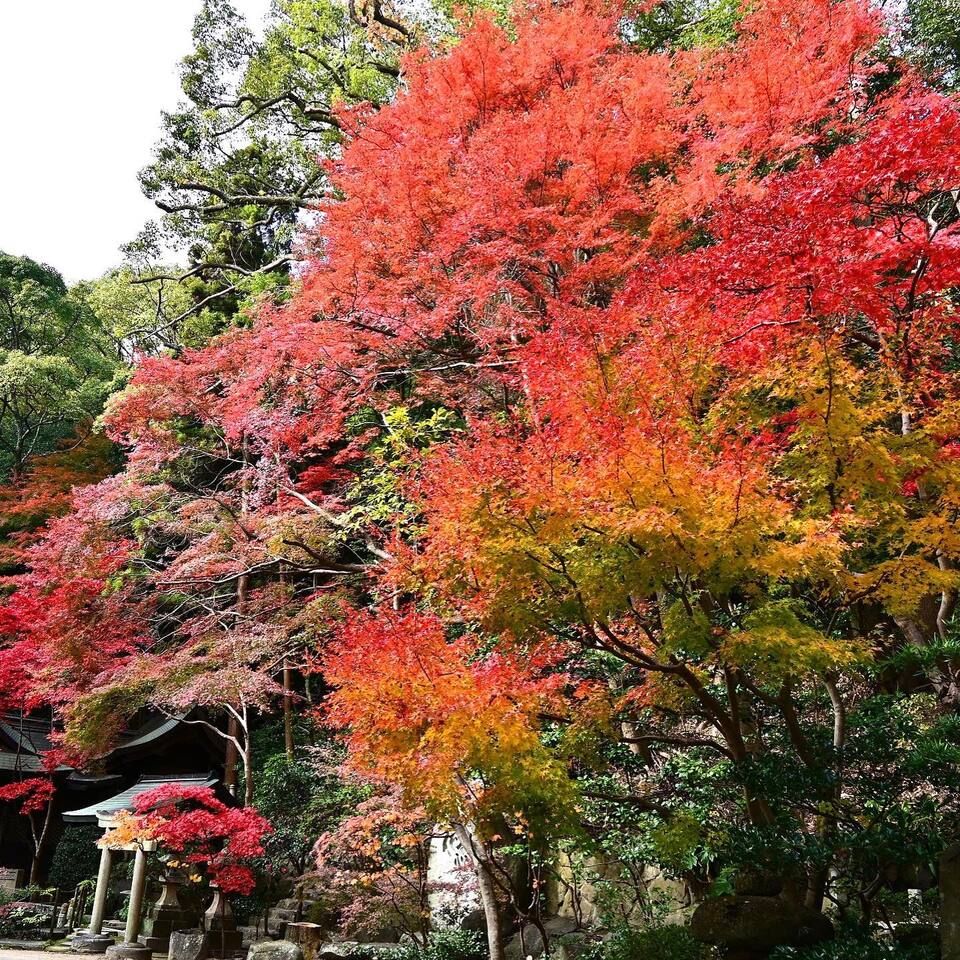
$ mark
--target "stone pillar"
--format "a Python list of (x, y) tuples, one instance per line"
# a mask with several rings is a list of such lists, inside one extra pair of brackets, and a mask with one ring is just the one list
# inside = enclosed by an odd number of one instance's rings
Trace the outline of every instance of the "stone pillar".
[(101, 856), (94, 897), (89, 932), (94, 935), (101, 934), (105, 915), (105, 910), (112, 864), (112, 850), (106, 846), (101, 849)]
[(125, 937), (125, 943), (136, 943), (140, 932), (141, 922), (141, 915), (145, 893), (146, 879), (146, 855), (141, 847), (136, 848), (133, 872)]
[(150, 960), (153, 951), (138, 942), (141, 923), (141, 912), (143, 904), (146, 884), (146, 854), (141, 846), (136, 846), (135, 857), (128, 910), (128, 916), (123, 943), (109, 947), (106, 953), (109, 960)]
[(104, 953), (114, 942), (113, 937), (102, 933), (105, 911), (109, 888), (113, 851), (108, 847), (102, 847), (89, 931), (77, 933), (72, 939), (72, 946), (75, 951), (86, 953)]

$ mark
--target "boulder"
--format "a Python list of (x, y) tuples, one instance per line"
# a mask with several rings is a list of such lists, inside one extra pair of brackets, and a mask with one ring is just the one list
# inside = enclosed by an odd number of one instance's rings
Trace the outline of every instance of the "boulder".
[(366, 960), (372, 955), (394, 952), (397, 948), (397, 943), (361, 943), (357, 941), (342, 941), (322, 944), (316, 955), (316, 960), (352, 960), (362, 958)]
[[(505, 949), (507, 960), (522, 960), (526, 957), (538, 958), (544, 955), (544, 945), (542, 936), (538, 928), (533, 924), (527, 924), (523, 929), (523, 937), (518, 933), (507, 942)], [(568, 955), (577, 952), (573, 941), (586, 939), (584, 934), (577, 932), (577, 924), (572, 918), (555, 917), (544, 920), (543, 925), (549, 939), (549, 945), (552, 953), (558, 950), (562, 942), (571, 941), (566, 951)]]
[(274, 941), (269, 940), (252, 943), (249, 948), (246, 960), (304, 960), (304, 953), (297, 944), (286, 940)]
[(171, 932), (168, 959), (173, 960), (206, 960), (208, 954), (206, 936), (204, 931), (196, 929), (185, 929)]
[(340, 942), (329, 942), (321, 945), (318, 955), (319, 960), (345, 960), (358, 950), (360, 946), (358, 943), (351, 941), (344, 941)]
[(691, 920), (691, 934), (701, 942), (724, 948), (730, 957), (747, 958), (764, 958), (777, 946), (805, 947), (833, 938), (833, 927), (829, 920), (818, 911), (774, 897), (725, 895), (705, 900), (697, 908)]
[(940, 933), (938, 927), (933, 924), (902, 922), (896, 924), (891, 937), (897, 945), (908, 949), (940, 947)]
[(561, 935), (551, 939), (551, 959), (556, 960), (575, 960), (584, 954), (592, 950), (598, 943), (597, 939), (582, 931)]

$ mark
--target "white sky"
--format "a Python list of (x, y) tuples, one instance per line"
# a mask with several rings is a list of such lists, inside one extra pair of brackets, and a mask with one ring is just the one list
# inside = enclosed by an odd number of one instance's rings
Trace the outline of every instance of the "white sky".
[[(179, 93), (177, 61), (191, 49), (190, 27), (201, 0), (0, 0), (0, 250), (49, 263), (71, 281), (96, 277), (120, 261), (118, 246), (132, 239), (157, 210), (141, 195), (136, 175), (151, 159), (151, 149), (159, 133), (160, 111), (175, 106)], [(234, 5), (249, 17), (252, 26), (259, 27), (270, 0), (234, 0)]]

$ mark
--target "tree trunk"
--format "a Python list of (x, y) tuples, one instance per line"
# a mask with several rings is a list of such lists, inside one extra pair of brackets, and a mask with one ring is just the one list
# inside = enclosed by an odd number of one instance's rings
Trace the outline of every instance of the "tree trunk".
[(474, 864), (476, 872), (481, 902), (484, 912), (488, 943), (489, 960), (505, 960), (505, 953), (501, 920), (496, 895), (496, 886), (494, 882), (492, 869), (487, 858), (487, 852), (481, 843), (473, 837), (466, 825), (454, 825), (455, 833)]
[(52, 818), (53, 804), (53, 798), (48, 799), (43, 825), (38, 835), (34, 831), (34, 854), (32, 858), (29, 880), (30, 887), (39, 886), (40, 877), (41, 859), (46, 847), (46, 843)]
[[(238, 758), (236, 746), (232, 739), (228, 739), (226, 743), (224, 765), (224, 785), (232, 795), (236, 795), (237, 779), (237, 762)], [(230, 738), (237, 738), (239, 726), (236, 719), (231, 716), (228, 721), (227, 733)]]
[(292, 672), (286, 660), (283, 667), (283, 711), (285, 742), (285, 747), (287, 758), (292, 761), (294, 757), (293, 709), (292, 700)]
[(250, 733), (250, 725), (246, 705), (243, 705), (243, 721), (244, 735), (243, 744), (244, 782), (245, 789), (244, 794), (244, 806), (253, 806), (254, 792), (252, 757), (252, 745)]
[(943, 960), (960, 960), (960, 844), (953, 844), (945, 850), (940, 858), (939, 879), (939, 889), (941, 901), (941, 920), (940, 924), (941, 944), (941, 953)]

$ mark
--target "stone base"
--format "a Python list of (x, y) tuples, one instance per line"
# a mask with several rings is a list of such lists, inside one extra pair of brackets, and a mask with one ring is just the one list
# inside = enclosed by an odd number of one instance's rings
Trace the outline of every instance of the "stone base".
[(152, 956), (152, 951), (147, 947), (138, 943), (127, 943), (125, 942), (116, 944), (108, 948), (106, 952), (106, 957), (110, 960), (151, 960)]
[(156, 915), (145, 920), (142, 934), (138, 940), (155, 953), (169, 953), (171, 935), (177, 930), (189, 929), (198, 925), (199, 917), (186, 911), (179, 910), (158, 911)]
[(208, 956), (220, 958), (230, 957), (242, 950), (242, 933), (237, 930), (211, 930), (206, 933), (205, 940)]
[(170, 940), (169, 937), (161, 937), (148, 936), (140, 938), (141, 944), (154, 953), (169, 953)]
[(102, 954), (106, 952), (108, 948), (114, 945), (115, 941), (113, 937), (105, 934), (94, 934), (87, 932), (81, 932), (73, 935), (70, 942), (73, 951), (81, 953)]
[(143, 921), (143, 931), (146, 935), (168, 938), (173, 931), (188, 929), (198, 925), (199, 916), (182, 909), (175, 909), (163, 908), (157, 909)]

